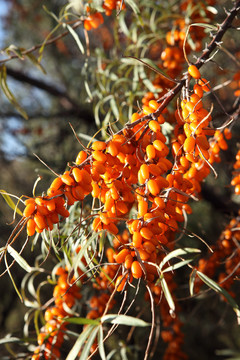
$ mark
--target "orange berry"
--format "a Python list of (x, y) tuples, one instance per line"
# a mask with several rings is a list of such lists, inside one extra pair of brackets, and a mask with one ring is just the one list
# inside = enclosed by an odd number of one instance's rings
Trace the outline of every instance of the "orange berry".
[(93, 141), (92, 148), (93, 150), (97, 150), (101, 151), (106, 149), (106, 145), (107, 146), (105, 142), (101, 141), (95, 141), (94, 143)]
[(144, 181), (143, 184), (145, 181), (145, 180), (149, 179), (150, 174), (149, 173), (149, 169), (147, 164), (142, 164), (140, 168), (141, 175)]
[(142, 273), (143, 273), (140, 263), (137, 261), (133, 261), (133, 262), (131, 266), (131, 271), (134, 278), (138, 279), (142, 277)]
[(204, 78), (200, 78), (202, 79), (199, 79), (198, 84), (202, 87), (203, 91), (208, 92), (209, 92), (211, 88), (208, 81)]
[(46, 225), (45, 217), (39, 213), (37, 213), (34, 217), (34, 219), (35, 223), (40, 230), (47, 228), (47, 223)]
[(124, 265), (126, 269), (130, 269), (133, 261), (133, 259), (132, 254), (131, 256), (130, 254), (126, 256), (125, 260)]
[(116, 262), (120, 264), (124, 262), (127, 255), (129, 255), (129, 253), (130, 253), (128, 249), (122, 249), (119, 253), (114, 256)]
[(36, 224), (34, 220), (33, 219), (29, 219), (27, 222), (27, 235), (29, 236), (33, 236), (35, 234)]
[(195, 84), (193, 88), (195, 95), (196, 93), (199, 97), (200, 98), (204, 97), (203, 96), (203, 90), (201, 86), (197, 84)]
[(88, 155), (87, 154), (86, 152), (82, 150), (82, 151), (79, 152), (77, 156), (76, 161), (75, 161), (77, 165), (79, 165), (84, 161), (86, 160)]
[(149, 160), (153, 159), (153, 157), (154, 159), (156, 155), (156, 151), (154, 146), (152, 145), (148, 145), (146, 148), (146, 154)]
[(126, 282), (127, 279), (126, 276), (124, 278), (123, 275), (121, 275), (117, 277), (116, 281), (116, 285), (115, 285), (118, 292), (120, 292), (124, 289)]
[(157, 181), (153, 179), (151, 179), (147, 182), (147, 186), (149, 191), (153, 196), (157, 196), (159, 194), (160, 190), (161, 190)]
[(139, 200), (141, 201), (138, 201), (138, 215), (139, 217), (143, 217), (147, 212), (148, 208), (148, 202), (143, 200)]
[(148, 105), (150, 105), (148, 106), (154, 110), (157, 110), (159, 106), (159, 105), (156, 100), (150, 100)]
[(151, 239), (153, 236), (153, 234), (151, 230), (147, 227), (142, 227), (140, 231), (141, 236), (148, 240), (152, 240)]
[(69, 186), (71, 186), (75, 185), (75, 182), (73, 178), (69, 173), (70, 172), (66, 172), (61, 176), (61, 181), (62, 179), (63, 183)]
[(187, 138), (186, 139), (184, 142), (183, 148), (185, 152), (192, 152), (194, 150), (195, 144), (195, 138), (191, 136)]
[(151, 120), (148, 125), (149, 125), (149, 129), (156, 133), (160, 131), (161, 130), (161, 126), (160, 125), (157, 121), (153, 120)]
[(133, 246), (137, 248), (141, 247), (142, 243), (142, 237), (140, 233), (140, 232), (137, 231), (133, 233)]
[(106, 153), (105, 155), (102, 151), (98, 150), (96, 150), (92, 152), (92, 155), (94, 159), (100, 162), (104, 163), (108, 160), (107, 159)]
[(155, 140), (153, 143), (154, 148), (159, 151), (161, 151), (165, 149), (166, 145), (160, 140)]
[(188, 68), (188, 72), (190, 75), (191, 76), (195, 79), (200, 79), (201, 75), (199, 70), (198, 69), (195, 65), (190, 65)]
[(34, 212), (36, 208), (36, 204), (34, 203), (29, 203), (24, 210), (23, 214), (26, 218), (27, 217), (31, 216)]

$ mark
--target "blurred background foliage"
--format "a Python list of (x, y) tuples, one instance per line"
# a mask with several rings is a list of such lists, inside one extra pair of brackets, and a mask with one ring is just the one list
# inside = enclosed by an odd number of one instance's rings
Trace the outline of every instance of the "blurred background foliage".
[[(8, 85), (17, 100), (28, 116), (27, 120), (16, 110), (1, 91), (0, 98), (0, 148), (1, 188), (17, 196), (24, 194), (30, 196), (35, 181), (38, 176), (44, 177), (37, 185), (37, 194), (45, 191), (54, 175), (39, 161), (35, 154), (57, 173), (63, 172), (68, 162), (73, 161), (81, 147), (74, 135), (69, 121), (85, 146), (99, 128), (98, 138), (106, 138), (111, 128), (115, 131), (127, 122), (132, 113), (137, 110), (142, 98), (147, 91), (160, 92), (151, 84), (156, 74), (142, 64), (128, 56), (144, 59), (150, 59), (152, 65), (159, 64), (162, 51), (165, 45), (165, 36), (172, 19), (182, 16), (178, 13), (179, 1), (149, 1), (148, 7), (142, 1), (136, 2), (138, 9), (122, 12), (116, 17), (107, 17), (101, 27), (86, 34), (80, 26), (76, 31), (85, 48), (86, 53), (82, 54), (71, 34), (61, 37), (54, 44), (44, 46), (40, 70), (31, 58), (16, 58), (6, 63)], [(231, 312), (216, 295), (213, 294), (199, 303), (197, 298), (184, 302), (185, 311), (186, 351), (191, 359), (226, 359), (232, 356), (231, 351), (240, 351), (239, 331)], [(212, 173), (202, 188), (202, 201), (193, 205), (194, 214), (189, 217), (189, 230), (208, 240), (210, 245), (215, 243), (220, 233), (231, 217), (236, 214), (239, 204), (230, 187), (232, 166), (239, 141), (240, 127), (238, 122), (232, 127), (233, 135), (230, 148), (222, 154), (222, 163), (216, 165), (218, 176), (217, 184)], [(17, 51), (31, 48), (42, 43), (58, 22), (50, 13), (60, 17), (65, 1), (60, 0), (44, 1), (19, 0), (2, 0), (0, 6), (2, 27), (1, 34), (1, 47), (6, 51), (1, 54), (0, 60), (7, 58), (6, 49), (11, 44), (15, 46), (10, 48), (10, 55)], [(202, 73), (210, 80), (212, 88), (232, 79), (239, 66), (232, 54), (236, 53), (238, 33), (230, 30), (224, 37), (223, 50), (218, 52), (214, 60), (202, 68)], [(0, 329), (2, 337), (7, 333), (21, 334), (25, 309), (21, 304), (8, 277), (4, 276), (1, 280)], [(208, 97), (209, 107), (213, 101), (215, 115), (214, 126), (221, 126), (226, 119), (226, 113), (231, 114), (237, 106), (237, 101), (233, 98), (234, 82), (231, 90), (221, 85), (215, 92), (216, 96)], [(12, 212), (1, 197), (0, 206), (1, 247), (5, 244), (12, 229), (11, 224)], [(229, 8), (233, 1), (217, 1), (215, 8), (218, 12), (217, 20), (220, 24), (225, 16), (224, 7)], [(181, 243), (206, 249), (199, 240), (183, 237)], [(19, 287), (24, 272), (17, 266), (13, 277)], [(30, 264), (39, 251), (36, 245), (33, 255), (28, 248), (24, 254)], [(57, 36), (67, 29), (60, 26), (52, 36)], [(51, 253), (46, 263), (56, 262), (55, 257)], [(16, 248), (20, 247), (24, 240), (24, 236), (17, 240)], [(71, 8), (72, 18), (77, 17), (77, 8)], [(38, 49), (32, 52), (37, 59), (39, 55)], [(185, 283), (180, 277), (179, 282), (183, 287)], [(73, 3), (81, 6), (81, 1)], [(234, 24), (239, 27), (239, 21)]]

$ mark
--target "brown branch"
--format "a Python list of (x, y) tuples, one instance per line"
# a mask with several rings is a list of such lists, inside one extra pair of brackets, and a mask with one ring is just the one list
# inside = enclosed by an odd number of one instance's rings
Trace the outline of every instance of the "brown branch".
[(7, 75), (11, 77), (20, 82), (24, 82), (47, 92), (52, 95), (63, 99), (62, 103), (63, 107), (68, 109), (73, 107), (78, 109), (78, 105), (70, 98), (66, 92), (62, 90), (51, 84), (39, 79), (33, 77), (22, 72), (18, 70), (15, 70), (11, 68), (7, 68)]
[[(32, 47), (21, 52), (21, 56), (24, 57), (24, 55), (30, 54), (39, 49), (43, 46), (43, 43), (45, 46), (56, 42), (57, 41), (69, 34), (69, 31), (67, 30), (59, 35), (51, 38), (47, 41), (37, 45), (33, 46)], [(3, 64), (13, 59), (16, 59), (20, 57), (16, 54), (12, 54), (7, 58), (0, 60), (0, 64)], [(82, 21), (77, 21), (72, 27), (72, 29), (75, 29), (79, 27), (82, 23)]]
[[(233, 8), (229, 12), (226, 18), (219, 27), (219, 29), (211, 41), (201, 55), (194, 64), (198, 69), (204, 64), (221, 41), (226, 31), (230, 28), (233, 21), (237, 14), (240, 9), (240, 0), (238, 0)], [(157, 110), (153, 113), (144, 116), (132, 123), (127, 125), (130, 127), (134, 127), (138, 123), (151, 118), (157, 118), (172, 100), (181, 90), (185, 83), (188, 77), (188, 73), (184, 75), (176, 86), (165, 94), (161, 100), (161, 98), (156, 101), (161, 104)]]

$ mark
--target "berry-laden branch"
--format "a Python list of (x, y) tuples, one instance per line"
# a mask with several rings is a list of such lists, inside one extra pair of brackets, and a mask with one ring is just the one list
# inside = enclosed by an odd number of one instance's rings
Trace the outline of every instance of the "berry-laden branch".
[[(89, 194), (94, 201), (91, 210), (84, 212), (82, 205), (81, 220), (76, 221), (74, 228), (62, 245), (72, 247), (74, 234), (81, 240), (80, 257), (76, 256), (78, 265), (89, 266), (92, 276), (88, 278), (94, 288), (105, 294), (91, 300), (91, 309), (86, 318), (90, 320), (100, 319), (112, 306), (112, 299), (115, 293), (124, 293), (126, 299), (128, 285), (135, 286), (137, 295), (139, 284), (144, 284), (149, 291), (145, 298), (150, 300), (155, 320), (154, 302), (159, 308), (163, 325), (162, 339), (167, 343), (164, 359), (187, 358), (181, 351), (182, 338), (181, 323), (175, 316), (179, 308), (174, 293), (175, 286), (174, 272), (177, 267), (184, 265), (176, 262), (172, 265), (172, 256), (186, 265), (193, 259), (183, 260), (184, 251), (172, 255), (177, 237), (187, 233), (186, 227), (187, 215), (192, 212), (188, 199), (198, 199), (202, 184), (213, 168), (214, 163), (221, 161), (220, 151), (228, 148), (227, 140), (231, 139), (231, 131), (226, 127), (220, 131), (211, 127), (212, 109), (207, 111), (203, 94), (209, 93), (211, 88), (208, 80), (201, 78), (200, 67), (209, 57), (231, 24), (239, 8), (239, 1), (228, 15), (204, 53), (195, 64), (188, 67), (188, 73), (184, 75), (175, 87), (158, 100), (146, 96), (141, 112), (133, 114), (131, 121), (120, 132), (111, 135), (107, 141), (95, 141), (79, 153), (75, 161), (64, 174), (57, 176), (43, 196), (35, 196), (26, 200), (22, 226), (26, 224), (28, 237), (41, 233), (47, 236), (54, 228), (54, 224), (58, 224), (70, 216), (69, 207), (79, 202), (83, 203)], [(78, 298), (80, 298), (76, 274), (87, 279), (87, 273), (80, 272), (73, 262), (72, 268), (69, 254), (68, 268), (59, 268), (57, 284), (53, 292), (54, 305), (45, 312), (45, 324), (38, 338), (39, 344), (33, 356), (33, 360), (39, 360), (42, 356), (59, 358), (67, 321), (66, 316), (70, 318)], [(166, 107), (185, 85), (187, 80), (187, 87), (183, 93), (181, 102), (174, 113), (174, 130), (169, 144), (163, 132), (163, 126), (168, 115)], [(86, 23), (87, 30), (101, 22), (102, 18), (92, 14), (89, 8), (89, 17)], [(155, 328), (153, 319), (145, 360), (149, 355), (152, 338)], [(101, 239), (102, 233), (108, 233), (109, 243)], [(103, 266), (101, 257), (103, 253), (109, 263)], [(95, 249), (90, 250), (91, 241), (96, 243)], [(8, 243), (12, 244), (15, 238), (10, 238)], [(93, 342), (93, 354), (97, 345)], [(99, 265), (99, 274), (94, 270)], [(107, 248), (104, 254), (103, 245)], [(107, 303), (104, 310), (103, 302)], [(238, 111), (232, 117), (238, 116)], [(111, 295), (105, 295), (109, 291)]]
[[(221, 41), (226, 31), (230, 28), (232, 23), (234, 19), (237, 15), (240, 9), (240, 1), (237, 1), (234, 6), (229, 12), (227, 16), (220, 26), (219, 24), (219, 29), (211, 41), (201, 55), (193, 65), (199, 69), (200, 69)], [(161, 104), (153, 114), (149, 114), (143, 117), (139, 120), (137, 122), (143, 121), (148, 119), (152, 117), (154, 118), (159, 116), (162, 112), (172, 100), (181, 90), (185, 84), (188, 76), (186, 73), (182, 78), (177, 85), (166, 94), (164, 95), (164, 99), (160, 99), (156, 100)], [(129, 127), (133, 127), (132, 123)]]

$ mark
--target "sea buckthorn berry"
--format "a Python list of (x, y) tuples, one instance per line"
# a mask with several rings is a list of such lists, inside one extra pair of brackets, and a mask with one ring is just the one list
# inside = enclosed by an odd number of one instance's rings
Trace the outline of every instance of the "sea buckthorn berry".
[(106, 153), (105, 155), (102, 151), (96, 150), (92, 152), (92, 155), (94, 159), (100, 162), (104, 163), (108, 160), (107, 159)]
[(201, 109), (203, 106), (203, 104), (200, 97), (196, 94), (192, 94), (190, 98), (191, 103), (195, 104), (194, 105), (194, 111)]
[(163, 209), (164, 209), (166, 205), (163, 198), (159, 197), (155, 197), (154, 200), (154, 202), (158, 208), (162, 210)]
[(127, 279), (126, 276), (124, 278), (123, 275), (121, 275), (117, 277), (116, 281), (116, 285), (115, 285), (118, 292), (120, 292), (124, 289), (126, 282)]
[(140, 232), (141, 236), (148, 240), (150, 240), (153, 236), (153, 234), (151, 230), (147, 227), (142, 227), (140, 230)]
[(155, 251), (156, 251), (156, 249), (152, 242), (150, 241), (145, 241), (143, 244), (143, 249), (150, 254)]
[(194, 111), (194, 103), (190, 101), (188, 101), (185, 106), (185, 107), (184, 111), (185, 109), (190, 113)]
[(116, 262), (120, 264), (124, 262), (127, 255), (131, 254), (130, 253), (128, 249), (122, 249), (119, 253), (114, 256)]
[(183, 153), (182, 152), (181, 146), (178, 141), (176, 141), (172, 143), (172, 147), (173, 155), (175, 156), (179, 156)]
[(144, 115), (148, 115), (152, 113), (153, 111), (153, 109), (152, 109), (146, 105), (144, 105), (142, 109)]
[(56, 177), (58, 178), (55, 178), (52, 182), (50, 186), (50, 188), (58, 190), (63, 185), (63, 181), (62, 181), (61, 177)]
[(107, 145), (107, 149), (108, 153), (115, 157), (116, 156), (119, 154), (119, 150), (117, 144), (113, 141), (109, 141), (111, 142)]
[(164, 124), (165, 123), (165, 119), (161, 114), (160, 116), (159, 114), (158, 119), (159, 124)]
[(148, 202), (143, 200), (139, 200), (138, 203), (138, 215), (139, 217), (143, 217), (147, 212), (148, 208)]
[(195, 95), (196, 93), (199, 97), (200, 98), (204, 97), (203, 96), (203, 91), (202, 87), (198, 84), (195, 84), (193, 88)]
[(194, 65), (190, 65), (188, 68), (188, 72), (190, 75), (191, 76), (195, 79), (200, 79), (201, 77), (201, 75), (199, 69)]
[(33, 236), (35, 234), (36, 224), (34, 220), (33, 219), (29, 219), (27, 222), (27, 235), (29, 236)]
[(208, 150), (210, 146), (208, 141), (205, 135), (199, 135), (201, 136), (197, 136), (196, 139), (196, 143), (201, 149)]
[(202, 79), (199, 79), (198, 84), (202, 87), (203, 91), (208, 92), (209, 92), (211, 88), (208, 81), (204, 78), (200, 78)]
[(191, 136), (187, 138), (186, 139), (184, 143), (183, 148), (185, 152), (192, 152), (194, 150), (195, 146), (195, 138)]
[(155, 164), (149, 164), (148, 167), (149, 171), (151, 175), (158, 176), (162, 174), (163, 172), (163, 171), (160, 167)]
[(42, 230), (46, 228), (47, 226), (44, 216), (39, 213), (37, 213), (34, 217), (34, 219), (35, 223), (40, 230)]
[(64, 184), (71, 186), (74, 186), (75, 184), (75, 182), (73, 178), (69, 173), (69, 171), (65, 172), (61, 177), (61, 181), (62, 180)]
[(131, 256), (130, 254), (126, 256), (125, 260), (124, 265), (126, 269), (130, 269), (133, 261), (133, 259), (132, 254)]
[(140, 263), (138, 261), (134, 261), (131, 266), (131, 270), (133, 277), (137, 279), (141, 278), (143, 273)]
[(87, 155), (88, 156), (86, 152), (82, 150), (82, 151), (79, 152), (75, 161), (76, 164), (79, 165), (83, 163), (81, 162), (83, 162), (87, 159)]
[(150, 173), (149, 174), (149, 169), (147, 164), (142, 164), (140, 168), (141, 175), (144, 180), (145, 180), (149, 179)]
[(93, 150), (97, 150), (101, 151), (106, 149), (106, 145), (107, 146), (105, 142), (101, 141), (96, 141), (92, 143), (92, 148)]
[(159, 186), (158, 182), (156, 180), (152, 179), (150, 179), (147, 184), (148, 189), (150, 193), (154, 196), (157, 196), (159, 193), (161, 189)]
[(160, 125), (157, 121), (153, 120), (152, 119), (149, 123), (149, 126), (150, 130), (151, 130), (156, 133), (160, 131), (161, 130), (161, 126)]
[(90, 21), (87, 19), (85, 19), (83, 25), (84, 23), (84, 28), (88, 31), (90, 31), (92, 28)]
[(147, 145), (146, 149), (146, 153), (149, 160), (154, 159), (156, 155), (156, 151), (154, 146), (152, 145)]
[(155, 140), (153, 143), (154, 148), (159, 151), (161, 151), (165, 149), (166, 145), (160, 140)]
[(232, 133), (230, 129), (229, 128), (225, 128), (224, 131), (224, 135), (227, 140), (230, 140), (232, 137)]
[(142, 244), (142, 234), (141, 236), (140, 232), (137, 231), (133, 233), (133, 246), (137, 248), (139, 248)]
[(150, 105), (148, 106), (154, 110), (157, 110), (159, 106), (158, 102), (155, 100), (150, 100), (148, 105)]
[(146, 261), (149, 259), (150, 255), (149, 253), (142, 249), (138, 249), (138, 250), (141, 260)]
[(36, 204), (34, 203), (29, 203), (24, 210), (23, 214), (26, 218), (27, 217), (31, 216), (34, 212), (36, 208)]

